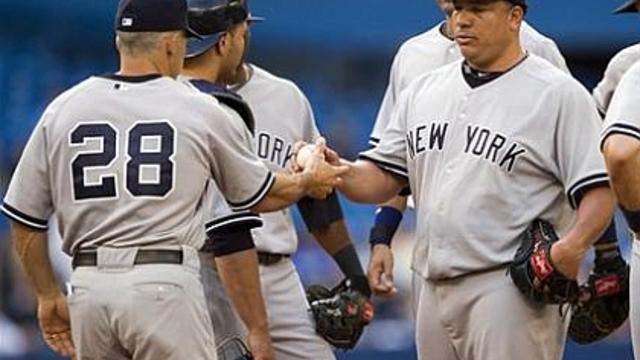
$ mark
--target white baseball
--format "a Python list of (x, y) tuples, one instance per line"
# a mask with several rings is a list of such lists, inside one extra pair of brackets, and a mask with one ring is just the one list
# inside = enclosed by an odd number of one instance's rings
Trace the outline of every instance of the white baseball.
[(296, 156), (296, 163), (299, 167), (303, 169), (307, 167), (306, 166), (312, 155), (316, 145), (312, 144), (308, 144), (304, 146), (298, 151), (298, 152)]

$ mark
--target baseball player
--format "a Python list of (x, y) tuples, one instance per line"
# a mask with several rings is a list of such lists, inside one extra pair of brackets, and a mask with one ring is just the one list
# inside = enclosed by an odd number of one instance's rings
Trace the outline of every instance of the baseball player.
[[(613, 57), (606, 68), (603, 78), (593, 90), (593, 95), (599, 110), (603, 116), (607, 113), (608, 108), (614, 93), (622, 77), (629, 69), (633, 65), (640, 59), (640, 44), (635, 44), (622, 50)], [(626, 2), (614, 11), (615, 14), (623, 14), (637, 12), (640, 7), (640, 3), (635, 0)]]
[[(640, 79), (640, 62), (636, 63), (623, 75), (616, 89), (606, 113), (605, 126), (601, 141), (602, 150), (611, 179), (612, 186), (620, 206), (630, 228), (634, 232), (635, 238), (631, 260), (630, 297), (631, 306), (630, 311), (630, 320), (633, 346), (635, 358), (640, 358), (640, 308), (638, 304), (640, 300), (640, 247), (637, 240), (640, 232), (640, 199), (638, 169), (640, 162), (640, 112), (638, 95)], [(638, 12), (640, 8), (635, 1), (628, 1), (620, 9), (630, 12)]]
[[(189, 2), (190, 25), (203, 35), (204, 39), (189, 42), (183, 77), (205, 92), (216, 92), (212, 83), (228, 83), (250, 106), (255, 119), (255, 148), (257, 156), (274, 172), (284, 171), (291, 157), (293, 144), (301, 140), (313, 143), (320, 136), (308, 100), (296, 85), (289, 81), (278, 77), (257, 66), (244, 62), (249, 36), (249, 24), (257, 19), (250, 15), (246, 1), (212, 0), (195, 0)], [(290, 256), (296, 251), (298, 239), (289, 209), (262, 215), (263, 227), (251, 229), (257, 247), (260, 266), (260, 279), (267, 308), (269, 329), (277, 359), (334, 359), (330, 345), (316, 334), (303, 287)], [(346, 228), (336, 194), (323, 201), (304, 199), (297, 204), (307, 227), (357, 289), (368, 296), (370, 292), (365, 275)], [(222, 208), (218, 220), (211, 223), (209, 234), (213, 243), (228, 233), (224, 225), (233, 226), (236, 230), (244, 224), (246, 229), (252, 227), (250, 215), (229, 214)], [(242, 333), (230, 318), (217, 315), (213, 317), (214, 329), (225, 326), (225, 337), (242, 337)], [(224, 298), (209, 297), (210, 310), (228, 307)], [(215, 276), (208, 276), (204, 288), (216, 286)], [(246, 232), (243, 236), (252, 236)]]
[[(454, 5), (452, 0), (437, 0), (438, 5), (445, 16), (445, 20), (429, 30), (406, 41), (400, 48), (393, 61), (389, 78), (389, 82), (376, 119), (370, 138), (370, 146), (376, 146), (384, 131), (391, 121), (391, 114), (396, 104), (400, 94), (413, 80), (442, 66), (462, 59), (462, 55), (453, 37), (453, 25), (451, 19)], [(370, 240), (375, 242), (380, 238), (392, 238), (397, 230), (407, 205), (408, 198), (406, 189), (403, 193), (390, 201), (381, 205), (376, 211), (376, 215), (371, 234)], [(569, 73), (566, 63), (555, 42), (539, 33), (527, 23), (523, 22), (520, 33), (521, 43), (526, 50), (547, 60), (561, 70)], [(370, 281), (373, 291), (380, 295), (389, 295), (389, 288), (375, 286), (379, 277), (380, 265), (378, 259), (372, 257), (369, 266)], [(422, 279), (414, 278), (414, 287), (418, 286)]]
[[(521, 46), (519, 32), (527, 7), (525, 0), (455, 0), (452, 15), (454, 36), (464, 58), (421, 77), (410, 85), (400, 96), (390, 124), (377, 147), (366, 152), (354, 163), (339, 189), (354, 201), (376, 203), (388, 200), (409, 184), (416, 201), (417, 220), (416, 241), (412, 265), (423, 278), (417, 312), (416, 342), (420, 359), (561, 359), (566, 330), (557, 306), (536, 306), (522, 295), (504, 272), (519, 247), (519, 238), (535, 219), (543, 219), (553, 224), (562, 238), (551, 247), (551, 261), (561, 273), (575, 280), (584, 253), (610, 223), (613, 211), (613, 200), (604, 165), (597, 149), (600, 120), (593, 101), (585, 89), (570, 76), (534, 54), (526, 53)], [(375, 244), (374, 252), (386, 248), (385, 262), (392, 263), (388, 241)], [(333, 153), (326, 153), (332, 163), (340, 162)], [(493, 321), (491, 314), (504, 314), (499, 322)]]
[[(201, 202), (209, 179), (213, 177), (227, 202), (236, 210), (270, 211), (281, 208), (309, 193), (321, 196), (339, 182), (338, 176), (348, 169), (327, 166), (318, 150), (312, 157), (313, 169), (302, 175), (272, 174), (252, 152), (249, 134), (242, 123), (236, 121), (211, 97), (196, 91), (175, 80), (182, 67), (186, 45), (186, 34), (197, 36), (186, 24), (186, 3), (182, 0), (122, 0), (119, 5), (115, 25), (121, 66), (118, 74), (89, 78), (58, 97), (47, 107), (24, 150), (4, 199), (2, 211), (12, 219), (12, 228), (18, 255), (37, 296), (40, 326), (47, 345), (64, 356), (76, 355), (79, 359), (101, 358), (116, 359), (216, 359), (213, 344), (214, 338), (199, 277), (197, 250), (203, 246), (204, 212)], [(73, 271), (67, 300), (57, 286), (47, 254), (46, 232), (49, 217), (55, 211), (63, 243), (63, 252), (73, 256)], [(241, 272), (235, 275), (238, 282), (247, 286), (249, 294), (257, 283)], [(230, 242), (221, 247), (237, 248), (238, 244)], [(250, 261), (235, 261), (239, 265), (252, 266)]]

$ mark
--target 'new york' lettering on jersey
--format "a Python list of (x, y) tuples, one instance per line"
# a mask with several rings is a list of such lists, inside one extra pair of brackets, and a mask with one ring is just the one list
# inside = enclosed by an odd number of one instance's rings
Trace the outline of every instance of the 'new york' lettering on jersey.
[(386, 129), (378, 146), (360, 155), (395, 175), (407, 177), (415, 199), (418, 222), (416, 232), (417, 241), (412, 267), (428, 279), (445, 279), (508, 264), (517, 250), (519, 237), (534, 219), (541, 218), (550, 221), (562, 235), (572, 222), (583, 191), (590, 186), (606, 186), (608, 180), (603, 161), (598, 151), (598, 136), (600, 132), (600, 119), (589, 93), (575, 80), (534, 54), (505, 74), (474, 89), (465, 81), (460, 61), (441, 68), (416, 80), (402, 94), (392, 116), (391, 125)]

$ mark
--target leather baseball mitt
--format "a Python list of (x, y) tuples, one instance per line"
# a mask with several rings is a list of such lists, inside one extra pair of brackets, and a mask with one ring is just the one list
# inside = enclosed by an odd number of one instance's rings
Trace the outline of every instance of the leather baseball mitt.
[(537, 219), (529, 226), (522, 237), (520, 246), (509, 268), (509, 272), (516, 287), (530, 300), (539, 304), (556, 304), (573, 303), (578, 300), (579, 288), (577, 281), (568, 278), (554, 268), (550, 255), (552, 245), (559, 240), (551, 224), (543, 220)]
[(588, 280), (580, 289), (580, 297), (578, 302), (572, 306), (572, 315), (568, 334), (576, 343), (585, 344), (594, 342), (604, 338), (619, 328), (627, 320), (629, 313), (629, 267), (620, 256), (610, 259), (596, 259), (594, 270), (590, 275)]
[(350, 279), (346, 279), (336, 287), (330, 290), (320, 285), (313, 285), (307, 289), (307, 298), (316, 323), (316, 332), (334, 347), (342, 349), (351, 349), (355, 347), (361, 336), (366, 325), (373, 319), (374, 309), (367, 296), (354, 289)]

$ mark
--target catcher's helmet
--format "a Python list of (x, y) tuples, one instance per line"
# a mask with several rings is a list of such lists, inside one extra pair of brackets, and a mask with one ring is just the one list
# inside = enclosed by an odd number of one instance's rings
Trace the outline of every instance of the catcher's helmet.
[(187, 46), (187, 58), (199, 56), (217, 43), (221, 34), (225, 32), (232, 26), (247, 21), (255, 22), (263, 20), (263, 18), (252, 16), (249, 10), (248, 4), (248, 0), (188, 0), (188, 19), (189, 27), (201, 35), (202, 39), (189, 39)]

